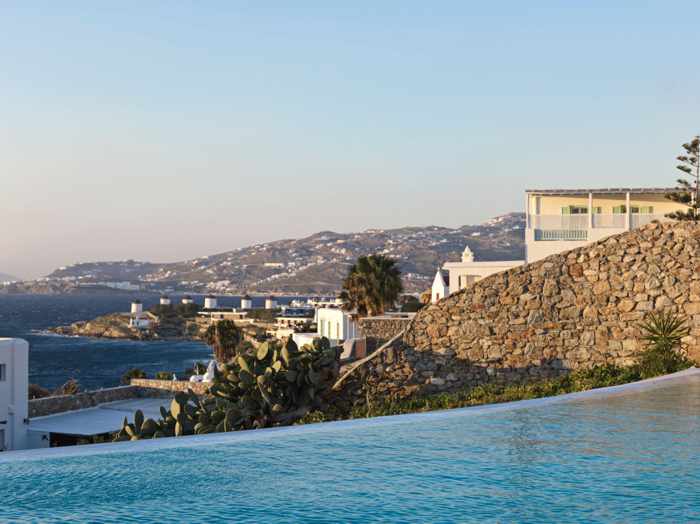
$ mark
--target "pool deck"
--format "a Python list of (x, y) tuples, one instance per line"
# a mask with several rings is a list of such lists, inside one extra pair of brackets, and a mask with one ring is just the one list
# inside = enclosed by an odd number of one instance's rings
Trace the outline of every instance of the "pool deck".
[(158, 451), (167, 449), (216, 445), (270, 439), (283, 435), (292, 437), (296, 435), (306, 435), (310, 433), (355, 430), (383, 425), (424, 422), (454, 417), (477, 416), (498, 412), (532, 408), (567, 402), (597, 399), (619, 395), (639, 393), (692, 379), (700, 378), (700, 369), (694, 367), (683, 371), (632, 383), (543, 398), (411, 414), (337, 421), (295, 426), (281, 427), (193, 436), (77, 446), (16, 451), (0, 453), (0, 464), (10, 462), (107, 454)]

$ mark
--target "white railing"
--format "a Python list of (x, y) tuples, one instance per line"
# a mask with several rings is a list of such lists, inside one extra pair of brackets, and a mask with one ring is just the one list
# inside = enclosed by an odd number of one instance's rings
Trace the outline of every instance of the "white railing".
[(609, 228), (626, 229), (626, 224), (627, 218), (626, 214), (593, 214), (593, 228)]
[(533, 229), (548, 230), (570, 230), (579, 231), (588, 229), (588, 214), (581, 214), (579, 215), (531, 215), (530, 226)]
[(665, 221), (670, 220), (663, 215), (655, 214), (633, 214), (630, 216), (631, 224), (631, 228), (637, 228), (650, 223), (655, 220), (661, 221)]

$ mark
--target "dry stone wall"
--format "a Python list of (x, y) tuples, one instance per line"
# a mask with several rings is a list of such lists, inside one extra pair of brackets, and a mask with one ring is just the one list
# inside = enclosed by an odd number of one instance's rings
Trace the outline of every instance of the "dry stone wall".
[(531, 377), (555, 376), (568, 371), (606, 363), (625, 365), (633, 363), (642, 346), (639, 322), (652, 310), (669, 309), (686, 315), (692, 331), (685, 341), (685, 349), (691, 358), (700, 361), (700, 226), (687, 223), (654, 224), (491, 276), (420, 311), (402, 342), (370, 364), (364, 376), (381, 391), (394, 394), (408, 394), (420, 390), (445, 390), (492, 380), (516, 381)]

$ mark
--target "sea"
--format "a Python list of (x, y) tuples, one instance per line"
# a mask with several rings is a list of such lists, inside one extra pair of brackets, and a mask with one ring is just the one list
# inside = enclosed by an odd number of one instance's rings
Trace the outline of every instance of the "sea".
[[(206, 344), (194, 341), (178, 340), (141, 341), (61, 336), (48, 332), (49, 328), (84, 320), (89, 320), (104, 314), (129, 311), (131, 300), (139, 298), (144, 304), (144, 309), (156, 304), (160, 298), (156, 295), (143, 296), (120, 294), (97, 295), (0, 295), (0, 337), (16, 337), (25, 339), (30, 343), (29, 362), (29, 382), (53, 390), (71, 379), (77, 380), (83, 390), (90, 390), (118, 386), (122, 375), (131, 368), (140, 368), (150, 377), (159, 371), (167, 371), (181, 375), (196, 362), (206, 362), (212, 358), (212, 351)], [(239, 307), (240, 297), (220, 297), (218, 301), (221, 307)], [(265, 298), (253, 297), (253, 307), (262, 307)], [(278, 303), (286, 304), (295, 297), (277, 297)], [(196, 302), (203, 303), (203, 297), (192, 296)], [(175, 304), (181, 298), (176, 295), (170, 295)]]

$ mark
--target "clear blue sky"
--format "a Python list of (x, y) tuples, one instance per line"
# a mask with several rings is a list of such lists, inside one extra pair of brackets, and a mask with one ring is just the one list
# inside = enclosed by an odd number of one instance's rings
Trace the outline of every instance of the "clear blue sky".
[(131, 258), (170, 261), (219, 252), (255, 242), (308, 234), (323, 229), (351, 231), (367, 228), (433, 224), (455, 226), (522, 209), (525, 187), (668, 185), (674, 181), (674, 159), (682, 142), (700, 131), (700, 2), (365, 2), (356, 0), (338, 8), (338, 2), (112, 2), (4, 2), (0, 3), (0, 271), (31, 278), (71, 262)]

